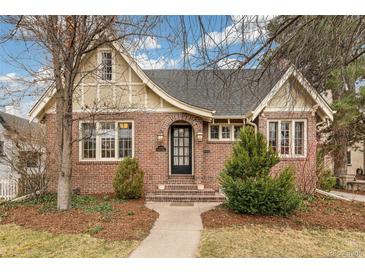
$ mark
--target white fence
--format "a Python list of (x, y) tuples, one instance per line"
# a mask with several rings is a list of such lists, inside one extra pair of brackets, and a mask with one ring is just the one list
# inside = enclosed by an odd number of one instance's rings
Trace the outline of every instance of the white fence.
[(17, 196), (18, 189), (18, 185), (16, 181), (1, 179), (0, 180), (0, 199), (10, 200), (16, 198)]

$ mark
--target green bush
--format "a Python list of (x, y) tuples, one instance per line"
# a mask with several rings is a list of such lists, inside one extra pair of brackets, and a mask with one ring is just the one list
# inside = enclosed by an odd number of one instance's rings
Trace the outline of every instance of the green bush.
[(322, 175), (321, 175), (319, 179), (320, 187), (322, 190), (330, 192), (336, 185), (336, 176), (335, 178), (330, 170), (325, 170)]
[(279, 162), (278, 156), (271, 148), (267, 148), (263, 135), (259, 133), (255, 134), (253, 129), (247, 127), (241, 130), (239, 139), (234, 146), (232, 155), (231, 155), (219, 177), (222, 188), (227, 198), (227, 205), (237, 213), (286, 216), (294, 212), (301, 205), (301, 195), (296, 191), (294, 174), (292, 168), (287, 168), (273, 178), (269, 175), (272, 167)]
[(121, 199), (136, 199), (142, 197), (143, 185), (143, 181), (144, 175), (143, 170), (139, 169), (137, 160), (133, 158), (128, 157), (121, 161), (120, 163), (113, 181), (113, 186), (115, 190), (117, 197)]

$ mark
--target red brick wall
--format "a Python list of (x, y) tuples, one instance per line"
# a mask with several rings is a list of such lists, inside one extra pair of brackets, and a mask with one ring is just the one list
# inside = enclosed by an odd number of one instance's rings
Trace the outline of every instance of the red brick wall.
[(317, 148), (316, 125), (316, 120), (311, 112), (263, 112), (258, 118), (258, 130), (266, 136), (267, 134), (267, 119), (305, 119), (307, 122), (307, 158), (281, 158), (281, 161), (272, 169), (273, 176), (284, 167), (290, 166), (294, 167), (297, 185), (300, 190), (307, 192), (311, 192), (315, 189), (317, 180), (316, 173), (316, 152)]
[[(166, 182), (169, 174), (168, 139), (168, 133), (170, 125), (176, 121), (187, 121), (193, 126), (193, 143), (196, 138), (196, 132), (202, 132), (202, 119), (183, 113), (144, 113), (130, 112), (128, 113), (101, 115), (94, 120), (108, 120), (115, 121), (127, 119), (134, 121), (134, 133), (135, 137), (134, 141), (135, 157), (139, 160), (139, 164), (145, 173), (145, 192), (151, 191), (155, 190), (157, 185)], [(81, 188), (82, 193), (104, 193), (113, 192), (112, 182), (118, 163), (117, 161), (79, 161), (79, 143), (75, 142), (73, 146), (72, 159), (73, 163), (72, 180), (72, 188)], [(45, 120), (47, 128), (47, 137), (50, 151), (54, 156), (56, 152), (55, 142), (57, 134), (55, 123), (55, 114), (47, 114)], [(203, 156), (202, 142), (195, 141), (194, 146), (194, 173), (197, 182), (200, 182), (202, 177), (202, 154)], [(163, 144), (166, 148), (166, 152), (157, 152), (156, 149), (159, 144), (157, 140), (157, 135), (162, 129), (164, 136)], [(78, 136), (79, 121), (75, 121), (73, 127), (73, 136), (75, 140)], [(56, 160), (51, 166), (50, 171), (51, 175), (55, 176), (57, 169)], [(50, 191), (56, 191), (56, 180), (53, 180), (50, 185)], [(74, 118), (82, 118), (82, 114), (74, 114)]]
[[(94, 120), (109, 120), (114, 121), (126, 119), (134, 121), (135, 149), (135, 156), (139, 161), (140, 167), (145, 171), (145, 192), (154, 191), (158, 184), (165, 183), (169, 175), (168, 133), (170, 125), (176, 121), (188, 121), (193, 127), (194, 178), (197, 183), (202, 183), (207, 187), (218, 190), (219, 186), (217, 181), (217, 177), (232, 149), (232, 142), (208, 142), (208, 123), (197, 117), (183, 113), (155, 113), (131, 112), (115, 114), (101, 115)], [(113, 192), (112, 182), (118, 162), (114, 161), (79, 162), (79, 143), (75, 141), (73, 145), (72, 162), (73, 160), (72, 188), (79, 187), (83, 193), (106, 193)], [(308, 180), (315, 175), (315, 153), (316, 149), (315, 126), (315, 118), (309, 113), (295, 113), (288, 117), (288, 113), (266, 113), (258, 118), (259, 130), (266, 135), (266, 118), (303, 118), (307, 119), (308, 133), (308, 159), (286, 159), (282, 161), (274, 168), (274, 172), (287, 165), (294, 165), (297, 171), (298, 185), (302, 189), (309, 190), (315, 188), (315, 180)], [(47, 129), (47, 137), (50, 151), (54, 153), (51, 158), (56, 159), (55, 146), (57, 133), (55, 125), (55, 114), (47, 114), (45, 118)], [(158, 146), (157, 135), (161, 129), (164, 135), (163, 145), (167, 148), (165, 152), (157, 152), (156, 147)], [(54, 179), (56, 175), (57, 165), (56, 161), (52, 161), (50, 172)], [(78, 136), (78, 120), (73, 124), (73, 135), (76, 140)], [(203, 141), (196, 141), (196, 132), (203, 132)], [(52, 180), (50, 187), (51, 192), (56, 190), (56, 180)], [(82, 118), (82, 114), (75, 114), (73, 118)]]

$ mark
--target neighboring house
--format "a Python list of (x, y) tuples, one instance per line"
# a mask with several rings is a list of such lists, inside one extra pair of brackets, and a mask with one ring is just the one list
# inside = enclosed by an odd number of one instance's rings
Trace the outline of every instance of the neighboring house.
[[(142, 70), (137, 64), (116, 42), (89, 54), (83, 61), (82, 81), (76, 92), (73, 105), (73, 137), (81, 140), (73, 143), (72, 164), (72, 188), (80, 188), (82, 193), (104, 193), (113, 192), (112, 181), (119, 161), (127, 156), (136, 157), (145, 173), (145, 192), (150, 200), (212, 201), (221, 199), (217, 177), (229, 155), (239, 129), (244, 126), (252, 126), (265, 135), (269, 144), (280, 154), (281, 161), (274, 169), (273, 173), (290, 164), (295, 167), (298, 188), (305, 191), (312, 191), (316, 185), (316, 124), (333, 120), (332, 110), (326, 102), (294, 66), (282, 69), (272, 67), (267, 70), (247, 70), (238, 72), (233, 70)], [(49, 89), (29, 112), (32, 119), (37, 119), (46, 125), (49, 148), (51, 153), (55, 153), (56, 128), (54, 90)], [(55, 161), (51, 171), (54, 175), (58, 166)], [(88, 73), (95, 67), (100, 68), (95, 74)], [(51, 190), (56, 191), (56, 182), (51, 183)]]
[[(346, 162), (347, 164), (346, 169), (346, 173), (341, 176), (341, 182), (344, 186), (347, 181), (352, 181), (355, 179), (365, 179), (365, 141), (360, 141), (351, 146), (347, 148)], [(325, 168), (334, 171), (334, 164), (333, 157), (329, 155), (325, 155)], [(333, 101), (332, 98), (332, 94), (330, 90), (326, 90), (326, 91), (322, 93), (323, 98), (331, 105)]]
[(10, 199), (15, 198), (18, 194), (19, 187), (18, 186), (18, 182), (21, 176), (17, 170), (19, 170), (19, 157), (25, 160), (25, 165), (29, 168), (33, 168), (37, 165), (36, 160), (36, 154), (39, 151), (35, 151), (33, 142), (38, 142), (38, 139), (42, 131), (42, 125), (32, 122), (28, 120), (9, 113), (15, 113), (9, 105), (6, 109), (8, 113), (0, 111), (0, 198)]

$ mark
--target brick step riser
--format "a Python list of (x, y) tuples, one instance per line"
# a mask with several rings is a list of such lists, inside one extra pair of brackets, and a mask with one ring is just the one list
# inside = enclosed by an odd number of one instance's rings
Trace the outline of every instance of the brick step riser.
[(152, 194), (161, 196), (166, 195), (185, 195), (200, 195), (204, 196), (205, 195), (209, 195), (214, 196), (215, 194), (215, 192), (213, 191), (177, 191), (171, 190), (167, 191), (161, 190), (162, 191), (157, 191), (154, 193)]
[(167, 184), (196, 184), (195, 180), (167, 180)]
[(168, 196), (153, 196), (145, 198), (147, 201), (162, 202), (223, 202), (225, 198), (221, 197), (213, 197), (208, 196), (204, 197), (194, 196), (181, 197), (183, 196), (178, 197)]
[(165, 186), (165, 190), (198, 190), (198, 189), (197, 185), (172, 185), (166, 184)]

